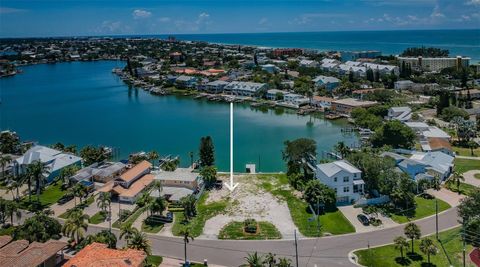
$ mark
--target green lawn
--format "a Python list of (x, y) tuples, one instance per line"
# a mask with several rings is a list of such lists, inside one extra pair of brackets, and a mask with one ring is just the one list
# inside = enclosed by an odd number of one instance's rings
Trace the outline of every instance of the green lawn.
[(276, 227), (272, 224), (261, 220), (258, 224), (257, 234), (253, 234), (245, 233), (244, 231), (243, 222), (232, 222), (228, 224), (222, 228), (219, 234), (219, 239), (247, 240), (260, 240), (275, 239), (279, 239), (282, 237), (280, 233)]
[[(67, 191), (66, 190), (62, 190), (62, 183), (60, 182), (56, 182), (46, 187), (40, 195), (40, 202), (43, 207), (46, 207), (51, 205), (57, 202), (61, 197), (67, 193)], [(21, 201), (20, 203), (21, 207), (26, 209), (30, 204), (28, 200), (29, 198), (28, 196), (24, 196)], [(37, 199), (35, 193), (34, 192), (31, 198), (34, 203)], [(34, 190), (32, 185), (32, 191)]]
[(164, 223), (159, 222), (155, 222), (144, 220), (142, 223), (142, 231), (148, 233), (157, 233), (163, 228), (164, 224)]
[(472, 156), (470, 148), (466, 148), (454, 146), (452, 148), (456, 155), (472, 157), (476, 157), (480, 156), (480, 148), (477, 148), (473, 150), (473, 154)]
[(466, 172), (470, 170), (480, 170), (480, 160), (466, 159), (464, 159), (456, 158), (454, 162), (455, 166), (455, 170), (461, 173), (462, 173)]
[[(416, 240), (414, 244), (414, 249), (417, 254), (415, 255), (409, 254), (406, 261), (402, 263), (399, 251), (394, 249), (394, 245), (387, 245), (385, 246), (357, 251), (354, 253), (358, 256), (360, 265), (372, 267), (395, 266), (404, 266), (421, 267), (426, 266), (427, 256), (422, 253), (419, 248), (420, 241)], [(438, 249), (438, 254), (434, 256), (431, 256), (431, 262), (438, 267), (462, 266), (462, 244), (460, 236), (461, 228), (457, 228), (439, 233), (439, 238), (441, 242), (436, 241), (434, 236), (430, 237), (434, 242)], [(470, 261), (467, 253), (467, 266), (471, 267), (475, 266)], [(467, 249), (468, 253), (472, 250), (472, 246), (468, 245)], [(409, 252), (412, 249), (408, 249)]]
[[(419, 196), (415, 197), (416, 209), (408, 211), (403, 214), (392, 214), (391, 217), (395, 222), (400, 223), (405, 223), (411, 221), (416, 220), (435, 214), (435, 199), (426, 199)], [(440, 212), (445, 210), (451, 207), (449, 204), (439, 199), (438, 200), (438, 211)]]
[(17, 227), (13, 226), (11, 226), (7, 228), (1, 227), (0, 228), (0, 236), (5, 235), (11, 235), (15, 229)]
[(464, 183), (460, 183), (460, 186), (458, 191), (457, 188), (456, 184), (446, 184), (446, 188), (450, 190), (451, 191), (456, 192), (460, 191), (460, 195), (461, 194), (468, 196), (472, 196), (474, 191), (477, 189), (475, 186), (468, 184)]
[(94, 224), (98, 224), (104, 222), (106, 220), (108, 213), (103, 211), (99, 211), (91, 217), (90, 216), (89, 223)]
[(158, 266), (162, 263), (163, 259), (161, 256), (155, 255), (150, 255), (148, 256), (147, 257), (147, 262), (153, 266)]
[(191, 233), (194, 237), (198, 237), (203, 231), (206, 220), (217, 215), (222, 213), (228, 205), (228, 201), (224, 200), (205, 204), (205, 202), (208, 197), (208, 192), (204, 192), (200, 198), (197, 203), (197, 215), (185, 224), (184, 216), (183, 212), (174, 212), (174, 220), (172, 230), (173, 235), (179, 236), (182, 229), (186, 225), (190, 227)]
[[(304, 201), (296, 196), (293, 191), (288, 185), (286, 174), (268, 174), (263, 175), (257, 175), (257, 179), (262, 180), (261, 187), (273, 195), (286, 202), (289, 208), (293, 220), (302, 235), (311, 237), (319, 235), (316, 221), (309, 221), (312, 215), (309, 211), (308, 204)], [(327, 212), (319, 217), (321, 233), (320, 234), (329, 233), (335, 235), (355, 232), (355, 228), (351, 224), (338, 209), (334, 211)]]
[(474, 174), (474, 176), (476, 179), (480, 179), (480, 173), (476, 173), (478, 174)]

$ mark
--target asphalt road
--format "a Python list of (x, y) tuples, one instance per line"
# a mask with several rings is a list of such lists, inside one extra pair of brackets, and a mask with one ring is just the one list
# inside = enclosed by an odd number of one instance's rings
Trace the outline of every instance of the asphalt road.
[[(369, 244), (371, 247), (391, 243), (396, 236), (403, 235), (404, 224), (396, 227), (365, 233), (343, 235), (310, 239), (302, 239), (298, 241), (299, 266), (355, 266), (348, 260), (348, 253), (353, 250), (361, 248), (366, 248)], [(238, 266), (245, 263), (244, 257), (249, 253), (256, 251), (260, 253), (266, 253), (271, 252), (281, 257), (287, 257), (292, 259), (292, 262), (295, 266), (295, 249), (294, 240), (260, 241), (242, 241), (212, 240), (196, 239), (188, 245), (188, 258), (192, 261), (202, 262), (207, 258), (209, 263), (227, 266)], [(151, 241), (152, 249), (152, 253), (169, 257), (182, 259), (184, 253), (183, 240), (179, 238), (162, 237), (154, 235), (148, 235)], [(458, 225), (457, 208), (452, 208), (440, 214), (439, 215), (439, 231), (451, 228)], [(420, 227), (424, 236), (435, 232), (435, 216), (415, 221)], [(90, 225), (88, 231), (90, 233), (97, 232), (105, 228)], [(118, 245), (123, 246), (121, 240)], [(113, 231), (118, 234), (117, 230)]]

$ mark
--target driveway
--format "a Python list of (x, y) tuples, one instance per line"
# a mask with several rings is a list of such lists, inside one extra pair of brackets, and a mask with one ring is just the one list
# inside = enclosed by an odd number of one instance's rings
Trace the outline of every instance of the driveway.
[(393, 227), (399, 225), (399, 224), (395, 222), (390, 218), (386, 217), (379, 213), (378, 215), (378, 219), (382, 221), (381, 225), (376, 227), (371, 225), (366, 226), (361, 223), (357, 218), (357, 214), (358, 215), (362, 213), (362, 209), (360, 208), (354, 208), (353, 205), (348, 205), (350, 206), (345, 206), (337, 207), (350, 222), (355, 228), (357, 233), (369, 232), (381, 229)]
[(435, 196), (435, 197), (448, 203), (450, 206), (455, 207), (459, 205), (461, 200), (466, 197), (464, 195), (460, 195), (457, 193), (451, 191), (442, 187), (439, 191), (432, 189), (428, 189), (426, 192), (431, 195)]
[[(480, 174), (480, 170), (472, 170), (465, 172), (463, 175), (465, 179), (465, 183), (473, 185), (477, 187), (480, 187), (480, 179), (474, 178), (475, 174)], [(480, 161), (479, 164), (480, 166)]]
[[(73, 199), (69, 201), (61, 205), (60, 205), (57, 203), (55, 203), (50, 207), (53, 212), (54, 212), (54, 216), (58, 217), (59, 216), (67, 211), (67, 210), (75, 207), (75, 200)], [(79, 200), (77, 197), (77, 205), (79, 201)]]

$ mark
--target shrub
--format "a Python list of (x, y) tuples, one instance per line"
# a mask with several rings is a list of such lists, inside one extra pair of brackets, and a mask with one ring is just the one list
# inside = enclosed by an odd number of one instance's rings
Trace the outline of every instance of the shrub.
[(243, 222), (244, 226), (244, 231), (247, 233), (253, 233), (253, 234), (257, 232), (257, 223), (255, 219), (247, 219)]
[(120, 209), (119, 218), (121, 222), (122, 220), (122, 222), (126, 220), (132, 213), (132, 212), (128, 210), (122, 209), (121, 211)]

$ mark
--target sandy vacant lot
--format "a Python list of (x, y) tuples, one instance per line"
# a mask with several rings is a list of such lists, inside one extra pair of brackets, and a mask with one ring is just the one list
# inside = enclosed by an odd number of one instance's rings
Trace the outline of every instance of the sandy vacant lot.
[[(206, 238), (217, 238), (220, 229), (231, 221), (242, 221), (248, 218), (253, 218), (259, 221), (268, 221), (275, 225), (284, 238), (290, 238), (296, 228), (292, 220), (287, 204), (279, 200), (275, 197), (257, 186), (258, 182), (254, 176), (245, 175), (235, 176), (235, 181), (240, 183), (238, 187), (231, 193), (225, 186), (222, 190), (212, 190), (209, 194), (207, 201), (209, 203), (228, 198), (231, 204), (225, 214), (218, 215), (207, 220), (204, 228), (204, 232), (201, 237)], [(219, 179), (227, 180), (227, 177), (222, 177)]]

